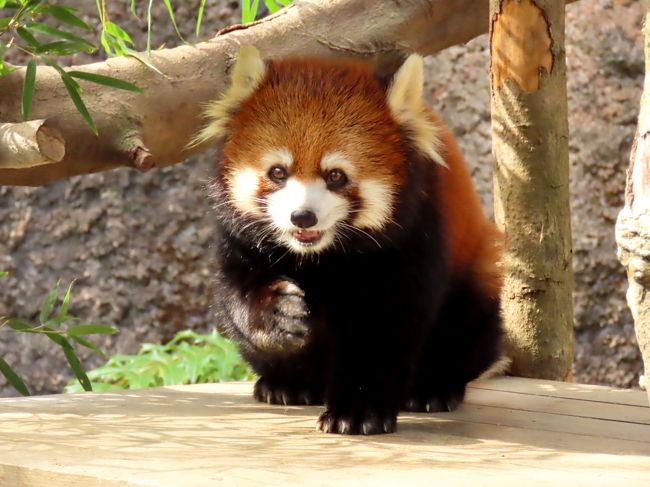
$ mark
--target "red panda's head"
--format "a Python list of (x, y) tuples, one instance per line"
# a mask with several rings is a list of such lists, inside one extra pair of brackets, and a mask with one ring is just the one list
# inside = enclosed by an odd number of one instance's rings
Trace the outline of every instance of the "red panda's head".
[(239, 52), (232, 74), (232, 84), (220, 99), (209, 106), (207, 112), (210, 122), (197, 137), (198, 141), (225, 139), (221, 172), (227, 201), (242, 216), (264, 223), (268, 229), (268, 237), (298, 253), (320, 252), (353, 232), (381, 232), (392, 219), (396, 196), (405, 183), (407, 167), (405, 141), (429, 159), (442, 163), (437, 147), (436, 127), (422, 103), (422, 59), (416, 55), (410, 56), (396, 73), (388, 88), (383, 87), (366, 64), (353, 60), (292, 59), (264, 62), (255, 48), (245, 46)]

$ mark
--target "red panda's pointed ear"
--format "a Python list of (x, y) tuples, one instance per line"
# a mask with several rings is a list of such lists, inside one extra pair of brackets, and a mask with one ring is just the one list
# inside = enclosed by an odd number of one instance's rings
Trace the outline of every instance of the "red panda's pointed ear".
[(422, 95), (424, 78), (423, 71), (423, 58), (417, 54), (412, 54), (404, 62), (395, 74), (387, 92), (387, 102), (397, 122), (405, 128), (416, 148), (438, 163), (446, 165), (439, 151), (440, 142), (438, 135), (438, 128), (422, 101)]
[(195, 145), (209, 141), (215, 141), (226, 135), (228, 125), (233, 114), (248, 97), (255, 91), (266, 72), (266, 66), (258, 50), (252, 46), (243, 46), (237, 53), (231, 76), (231, 84), (218, 100), (213, 101), (207, 104), (204, 114), (208, 120), (207, 124), (192, 141), (190, 145)]

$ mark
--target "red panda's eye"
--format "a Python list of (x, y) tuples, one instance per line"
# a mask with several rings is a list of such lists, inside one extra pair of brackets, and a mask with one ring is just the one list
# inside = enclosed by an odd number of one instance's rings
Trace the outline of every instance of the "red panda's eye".
[(327, 173), (326, 177), (326, 181), (327, 185), (330, 189), (335, 189), (343, 187), (348, 181), (347, 177), (343, 171), (338, 169), (333, 169)]
[(268, 175), (271, 180), (277, 183), (284, 182), (288, 178), (288, 174), (285, 168), (281, 166), (273, 166), (269, 171)]

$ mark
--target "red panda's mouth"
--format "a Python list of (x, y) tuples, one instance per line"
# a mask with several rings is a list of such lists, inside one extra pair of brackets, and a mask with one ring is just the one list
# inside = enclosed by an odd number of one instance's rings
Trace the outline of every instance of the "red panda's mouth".
[(309, 230), (298, 230), (293, 232), (293, 237), (301, 243), (306, 244), (313, 244), (317, 242), (321, 239), (323, 235), (321, 231)]

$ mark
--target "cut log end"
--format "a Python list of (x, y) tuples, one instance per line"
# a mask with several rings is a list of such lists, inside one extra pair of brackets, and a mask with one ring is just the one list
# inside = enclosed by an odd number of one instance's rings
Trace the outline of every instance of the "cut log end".
[(132, 158), (133, 164), (139, 171), (144, 172), (148, 171), (155, 167), (155, 162), (151, 153), (145, 147), (141, 146), (137, 146), (132, 152)]
[(59, 130), (48, 125), (47, 120), (33, 120), (28, 122), (16, 123), (6, 123), (0, 124), (0, 168), (7, 169), (20, 169), (59, 162), (63, 160), (66, 150), (64, 137)]
[(552, 73), (554, 62), (549, 22), (543, 11), (532, 0), (501, 0), (500, 5), (500, 11), (493, 19), (491, 29), (492, 74), (493, 89), (500, 89), (508, 79), (514, 81), (521, 90), (531, 93), (539, 90), (541, 79), (544, 73), (548, 74)]

